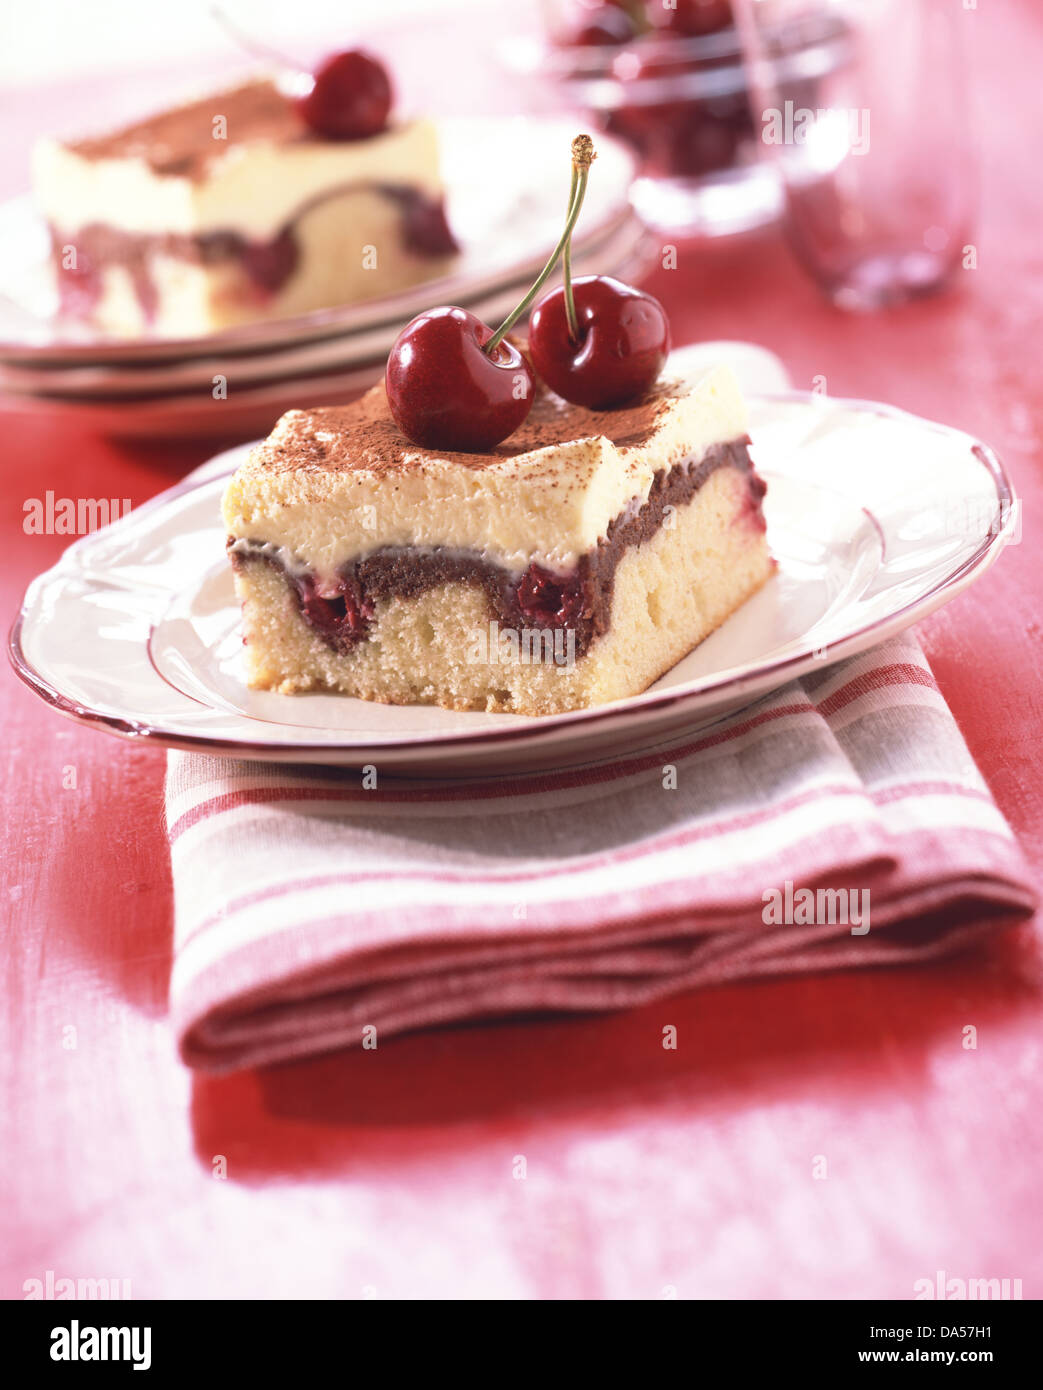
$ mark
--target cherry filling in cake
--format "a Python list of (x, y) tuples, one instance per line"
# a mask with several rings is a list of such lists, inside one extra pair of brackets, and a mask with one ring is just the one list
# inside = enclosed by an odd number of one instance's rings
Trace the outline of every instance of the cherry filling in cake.
[(67, 235), (51, 227), (52, 258), (57, 278), (61, 312), (72, 317), (90, 315), (102, 294), (101, 267), (122, 266), (131, 279), (140, 309), (147, 323), (154, 320), (158, 295), (149, 265), (156, 255), (209, 268), (239, 267), (259, 301), (278, 294), (297, 270), (302, 257), (296, 223), (319, 204), (352, 192), (372, 191), (395, 205), (399, 216), (399, 234), (402, 247), (414, 257), (435, 259), (455, 255), (459, 248), (448, 225), (443, 198), (431, 196), (416, 188), (386, 184), (336, 186), (303, 206), (293, 220), (268, 239), (250, 239), (232, 229), (195, 234), (135, 234), (99, 222), (80, 229), (71, 243)]
[(287, 579), (302, 618), (333, 650), (345, 654), (370, 636), (378, 602), (393, 597), (413, 598), (426, 590), (459, 581), (483, 588), (500, 625), (509, 629), (566, 629), (575, 633), (575, 655), (582, 656), (610, 626), (616, 570), (625, 553), (651, 539), (663, 526), (671, 527), (676, 509), (689, 503), (710, 477), (723, 466), (738, 469), (745, 475), (747, 500), (737, 520), (762, 533), (765, 526), (761, 504), (766, 485), (753, 468), (747, 437), (711, 447), (699, 459), (688, 459), (656, 473), (647, 500), (635, 512), (615, 518), (594, 550), (580, 557), (577, 567), (565, 574), (556, 574), (534, 562), (519, 576), (477, 554), (444, 548), (384, 547), (346, 565), (333, 581), (323, 582), (271, 543), (230, 537), (228, 549), (236, 569), (260, 561), (277, 568)]

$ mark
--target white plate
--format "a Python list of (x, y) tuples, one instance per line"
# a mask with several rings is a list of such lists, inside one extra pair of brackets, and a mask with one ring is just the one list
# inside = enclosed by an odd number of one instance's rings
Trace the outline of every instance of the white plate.
[[(27, 196), (0, 205), (0, 362), (56, 366), (106, 361), (132, 363), (254, 351), (312, 339), (361, 333), (387, 324), (401, 325), (432, 303), (468, 303), (535, 273), (556, 243), (564, 223), (569, 181), (568, 151), (579, 118), (458, 118), (438, 121), (449, 221), (462, 248), (450, 274), (390, 297), (326, 309), (291, 318), (271, 319), (194, 339), (121, 339), (69, 328), (54, 318), (55, 296), (48, 268), (49, 240)], [(605, 135), (597, 139), (598, 158), (576, 235), (577, 253), (631, 215), (627, 195), (636, 168), (627, 147)]]
[(964, 433), (871, 403), (790, 394), (750, 400), (756, 458), (769, 485), (765, 504), (769, 541), (780, 565), (777, 576), (710, 638), (642, 695), (589, 710), (542, 719), (381, 705), (333, 695), (283, 696), (245, 688), (238, 617), (218, 509), (224, 477), (244, 455), (240, 448), (221, 456), (203, 481), (188, 480), (114, 524), (79, 541), (31, 587), (11, 637), (12, 661), (23, 679), (63, 714), (109, 732), (175, 747), (262, 759), (376, 766), (382, 770), (445, 776), (555, 767), (607, 757), (616, 749), (648, 746), (725, 714), (818, 665), (855, 654), (898, 632), (954, 596), (988, 567), (1016, 530), (1016, 504), (1009, 478), (991, 451)]

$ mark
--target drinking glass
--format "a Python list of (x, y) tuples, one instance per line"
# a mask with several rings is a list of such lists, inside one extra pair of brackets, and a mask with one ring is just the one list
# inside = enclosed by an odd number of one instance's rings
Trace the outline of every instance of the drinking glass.
[[(972, 0), (734, 0), (764, 154), (773, 157), (783, 183), (785, 228), (797, 257), (837, 306), (867, 310), (939, 288), (960, 265), (972, 264), (975, 250), (971, 242), (974, 182), (965, 51), (979, 18)], [(806, 83), (799, 64), (779, 60), (800, 49), (802, 28), (826, 16), (835, 24), (841, 48), (829, 69), (818, 75), (814, 103), (806, 100)]]

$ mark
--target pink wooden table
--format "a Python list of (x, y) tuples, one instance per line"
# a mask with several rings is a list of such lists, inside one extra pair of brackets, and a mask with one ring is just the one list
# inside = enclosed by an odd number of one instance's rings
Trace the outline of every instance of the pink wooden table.
[[(1027, 1298), (1043, 1294), (1038, 1166), (1043, 1125), (1042, 971), (1036, 930), (1028, 926), (976, 954), (922, 969), (756, 983), (690, 995), (621, 1016), (483, 1026), (399, 1039), (379, 1048), (220, 1080), (196, 1080), (176, 1060), (164, 1015), (171, 945), (171, 884), (161, 819), (162, 755), (65, 724), (8, 676), (0, 683), (4, 979), (0, 1294), (20, 1298), (25, 1279), (61, 1276), (130, 1279), (135, 1296), (659, 1296), (668, 1285), (683, 1296), (910, 1298), (920, 1277), (1019, 1277)], [(651, 285), (672, 307), (677, 340), (741, 336), (780, 352), (799, 387), (824, 374), (831, 394), (878, 398), (974, 431), (1002, 453), (1025, 499), (1024, 538), (983, 581), (919, 628), (940, 684), (1000, 804), (1037, 868), (1043, 847), (1041, 598), (1043, 557), (1036, 539), (1043, 489), (1040, 429), (1043, 195), (1027, 115), (1036, 108), (1043, 60), (1043, 14), (1030, 5), (992, 0), (976, 14), (977, 130), (985, 152), (978, 263), (946, 296), (869, 319), (843, 317), (820, 302), (774, 233), (680, 249), (680, 266)], [(43, 421), (4, 423), (0, 563), (4, 610), (12, 616), (27, 581), (59, 555), (63, 539), (22, 533), (23, 501), (44, 495), (147, 498), (205, 457), (206, 449), (119, 447)], [(678, 1051), (659, 1046), (665, 1022), (679, 1027)], [(978, 1050), (963, 1049), (965, 1025), (977, 1027)], [(511, 1176), (515, 1155), (527, 1157), (527, 1179)], [(817, 1155), (826, 1156), (828, 1178), (812, 1177)]]

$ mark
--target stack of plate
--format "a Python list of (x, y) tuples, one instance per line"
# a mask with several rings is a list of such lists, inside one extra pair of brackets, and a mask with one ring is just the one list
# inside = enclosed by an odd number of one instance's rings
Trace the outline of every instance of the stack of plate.
[[(461, 304), (495, 325), (521, 298), (561, 234), (568, 191), (568, 155), (575, 122), (459, 119), (440, 123), (449, 219), (462, 249), (450, 275), (390, 297), (257, 323), (195, 339), (115, 339), (79, 332), (58, 323), (48, 263), (49, 239), (28, 198), (17, 198), (0, 207), (0, 410), (65, 415), (105, 433), (132, 437), (241, 435), (266, 429), (285, 408), (347, 399), (379, 379), (390, 346), (406, 321), (430, 305)], [(574, 272), (638, 277), (653, 251), (627, 197), (635, 172), (630, 154), (619, 144), (602, 137), (574, 244)], [(215, 388), (215, 378), (224, 378), (224, 391)]]

